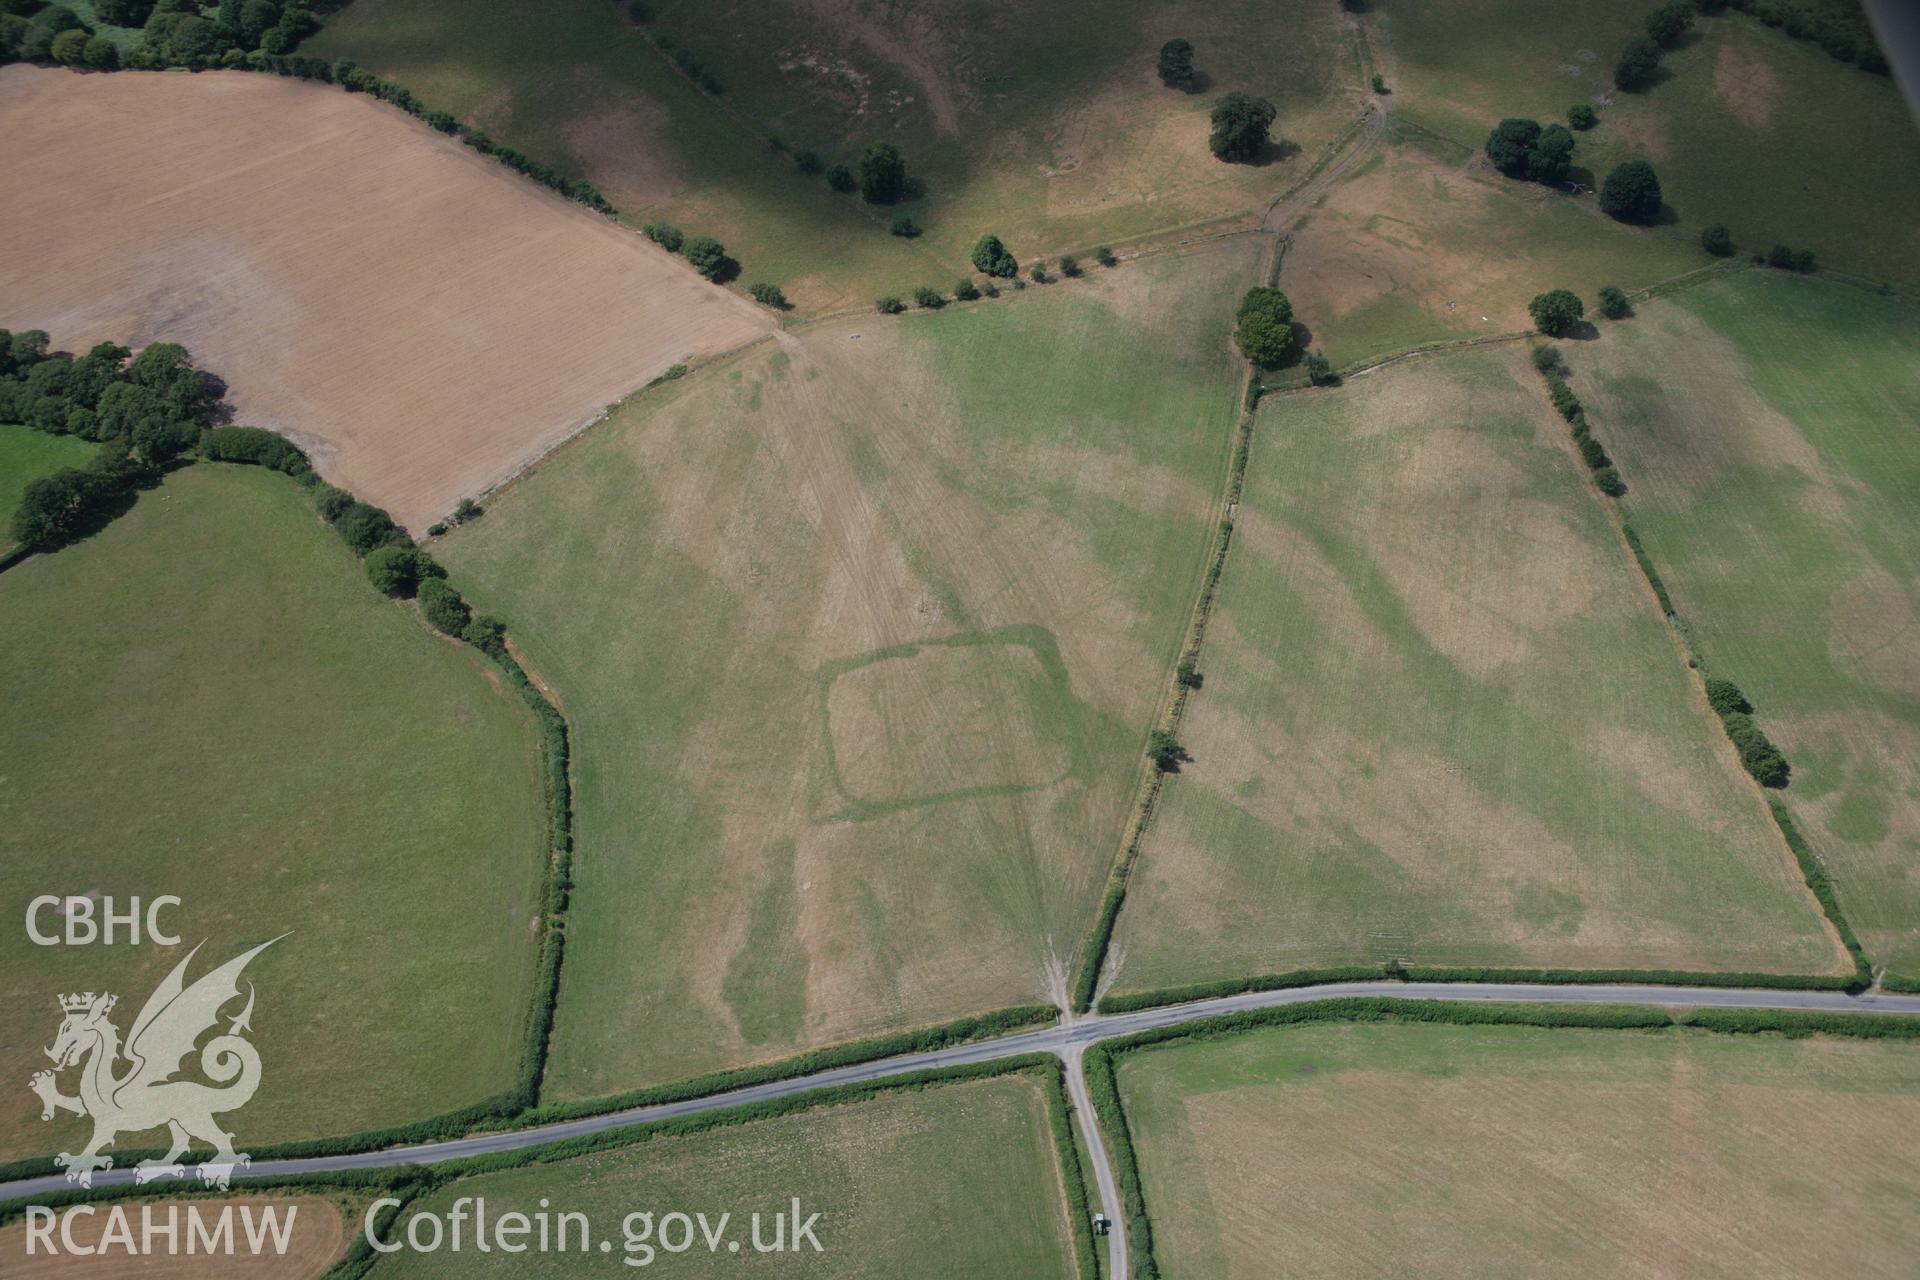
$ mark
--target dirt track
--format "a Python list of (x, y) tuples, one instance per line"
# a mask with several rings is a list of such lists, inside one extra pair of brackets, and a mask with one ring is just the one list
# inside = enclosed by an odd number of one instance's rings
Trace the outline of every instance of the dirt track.
[(416, 532), (467, 496), (502, 480), (597, 415), (604, 406), (679, 361), (739, 345), (771, 327), (754, 305), (710, 284), (633, 233), (556, 196), (391, 108), (332, 87), (245, 73), (88, 75), (13, 65), (0, 71), (0, 135), (8, 179), (0, 188), (0, 327), (48, 329), (55, 345), (80, 351), (98, 340), (183, 342), (201, 365), (227, 378), (239, 419), (280, 429), (310, 448), (326, 477), (381, 505)]

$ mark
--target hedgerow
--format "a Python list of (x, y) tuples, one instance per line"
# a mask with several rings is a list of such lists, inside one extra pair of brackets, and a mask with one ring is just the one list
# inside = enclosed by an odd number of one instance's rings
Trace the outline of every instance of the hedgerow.
[[(1077, 1274), (1087, 1280), (1092, 1280), (1099, 1275), (1097, 1247), (1092, 1233), (1091, 1210), (1085, 1177), (1072, 1127), (1073, 1105), (1066, 1079), (1064, 1066), (1057, 1058), (1052, 1060), (1053, 1069), (1047, 1109), (1049, 1124), (1064, 1182), (1068, 1211), (1073, 1222), (1075, 1249), (1078, 1261)], [(1092, 1117), (1086, 1117), (1083, 1123), (1093, 1123)]]

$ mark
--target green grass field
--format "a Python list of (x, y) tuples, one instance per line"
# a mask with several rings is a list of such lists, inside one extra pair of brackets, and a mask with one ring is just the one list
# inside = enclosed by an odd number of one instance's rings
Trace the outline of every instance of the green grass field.
[(1597, 432), (1613, 447), (1629, 487), (1624, 507), (1663, 576), (1709, 671), (1741, 684), (1795, 770), (1784, 797), (1838, 883), (1842, 904), (1874, 961), (1911, 981), (1920, 977), (1920, 556), (1920, 308), (1829, 281), (1755, 271), (1677, 294), (1607, 332), (1606, 342), (1573, 357)]
[(504, 618), (571, 718), (577, 770), (575, 892), (549, 1088), (557, 1096), (594, 1095), (1053, 995), (1088, 922), (1132, 799), (1152, 710), (1164, 690), (1204, 563), (1234, 419), (1240, 371), (1225, 341), (1235, 299), (1257, 273), (1260, 245), (1244, 240), (945, 311), (822, 323), (643, 394), (492, 502), (487, 516), (444, 539), (438, 550), (479, 606)]
[[(192, 977), (259, 941), (292, 931), (247, 970), (259, 993), (252, 1023), (265, 1068), (258, 1096), (227, 1121), (245, 1144), (312, 1138), (421, 1119), (496, 1094), (515, 1083), (530, 995), (544, 828), (530, 717), (475, 653), (435, 639), (408, 609), (373, 592), (355, 559), (285, 476), (205, 463), (175, 473), (97, 536), (0, 573), (0, 903), (13, 924), (0, 939), (0, 1019), (9, 1029), (0, 1069), (24, 1090), (0, 1120), (0, 1159), (77, 1149), (85, 1131), (71, 1115), (45, 1125), (24, 1087), (59, 1025), (58, 993), (116, 991), (123, 1035), (149, 993), (194, 944), (206, 942)], [(21, 928), (29, 899), (44, 894), (183, 899), (164, 919), (182, 946), (34, 947)], [(157, 1133), (125, 1135), (122, 1149), (163, 1140)]]
[(1340, 390), (1263, 400), (1234, 539), (1181, 737), (1195, 758), (1166, 786), (1119, 921), (1115, 989), (1123, 991), (1350, 962), (1836, 973), (1843, 960), (1765, 809), (1731, 753), (1522, 352), (1508, 347), (1429, 358), (1354, 379)]
[[(652, 22), (636, 29), (607, 0), (559, 0), (532, 20), (521, 6), (494, 1), (450, 10), (430, 0), (355, 0), (305, 50), (326, 57), (350, 56), (531, 154), (591, 178), (635, 221), (659, 215), (721, 238), (744, 265), (744, 281), (771, 280), (808, 310), (866, 304), (882, 292), (950, 286), (982, 232), (999, 233), (1021, 257), (1075, 251), (1204, 218), (1253, 214), (1295, 181), (1359, 110), (1361, 78), (1349, 35), (1335, 9), (1318, 3), (1114, 4), (1093, 15), (1063, 0), (931, 10), (739, 0), (717, 5), (655, 4)], [(890, 214), (802, 174), (769, 140), (853, 164), (867, 142), (884, 138), (900, 147), (924, 191), (903, 205), (925, 232), (914, 241), (887, 234)], [(1206, 151), (1207, 113), (1216, 94), (1235, 87), (1267, 95), (1280, 110), (1274, 133), (1286, 143), (1267, 164), (1223, 165)], [(1177, 34), (1192, 40), (1209, 89), (1192, 96), (1161, 87), (1152, 70), (1160, 43)], [(720, 97), (704, 96), (651, 40), (683, 47), (727, 86)]]
[(76, 438), (50, 435), (24, 426), (0, 424), (0, 546), (12, 545), (11, 523), (27, 483), (66, 467), (81, 467), (94, 453), (94, 446)]
[[(444, 1214), (459, 1197), (483, 1197), (489, 1214), (569, 1211), (586, 1214), (596, 1236), (612, 1243), (611, 1258), (681, 1276), (996, 1277), (1072, 1277), (1075, 1272), (1071, 1232), (1041, 1077), (1030, 1074), (942, 1085), (678, 1136), (657, 1136), (637, 1144), (561, 1162), (462, 1179), (438, 1190), (411, 1209)], [(399, 1253), (374, 1268), (375, 1278), (499, 1275), (544, 1277), (605, 1273), (619, 1264), (593, 1248), (514, 1257), (476, 1254), (468, 1252)], [(819, 1253), (801, 1243), (798, 1252), (755, 1254), (752, 1215), (762, 1214), (759, 1240), (772, 1244), (775, 1215), (787, 1215), (797, 1196), (803, 1219), (816, 1212)], [(671, 1213), (702, 1214), (723, 1243), (711, 1252), (696, 1228), (688, 1251), (644, 1253), (663, 1239), (678, 1243), (678, 1228), (659, 1221)], [(651, 1237), (634, 1221), (637, 1242), (629, 1246), (625, 1219), (633, 1213), (651, 1213), (657, 1225)]]
[(1905, 1275), (1920, 1246), (1920, 1052), (1911, 1044), (1819, 1038), (1799, 1040), (1681, 1030), (1658, 1032), (1377, 1024), (1280, 1028), (1143, 1050), (1122, 1059), (1118, 1070), (1162, 1273), (1170, 1277), (1369, 1276), (1475, 1277), (1516, 1275), (1794, 1277), (1819, 1274)]
[(1414, 123), (1477, 150), (1499, 118), (1514, 116), (1564, 123), (1567, 107), (1613, 93), (1597, 128), (1579, 135), (1574, 164), (1601, 178), (1620, 161), (1639, 157), (1653, 162), (1676, 220), (1660, 234), (1695, 247), (1702, 226), (1724, 222), (1743, 249), (1763, 251), (1777, 240), (1814, 250), (1827, 265), (1908, 285), (1920, 283), (1920, 229), (1908, 213), (1920, 204), (1920, 138), (1891, 78), (1863, 72), (1741, 14), (1699, 19), (1687, 45), (1664, 56), (1661, 80), (1643, 94), (1616, 93), (1610, 77), (1617, 54), (1652, 6), (1524, 3), (1518, 0), (1378, 4), (1365, 21), (1371, 45), (1393, 89), (1392, 111)]

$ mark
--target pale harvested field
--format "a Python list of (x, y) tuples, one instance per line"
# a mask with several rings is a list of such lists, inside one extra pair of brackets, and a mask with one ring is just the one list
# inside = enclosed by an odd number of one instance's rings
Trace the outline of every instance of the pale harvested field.
[(1702, 1277), (1911, 1276), (1920, 1250), (1920, 1050), (1911, 1044), (1828, 1039), (1461, 1026), (1342, 1025), (1283, 1028), (1144, 1051), (1122, 1062), (1119, 1078), (1138, 1152), (1158, 1261), (1169, 1280), (1209, 1277)]
[(331, 87), (244, 73), (92, 75), (11, 65), (0, 71), (0, 129), (8, 177), (0, 187), (0, 327), (47, 329), (56, 346), (81, 350), (99, 340), (180, 342), (229, 383), (238, 419), (282, 430), (310, 449), (325, 477), (388, 509), (414, 532), (513, 472), (673, 363), (742, 344), (768, 327), (751, 303), (702, 281), (682, 262), (391, 108)]
[(1116, 989), (1123, 991), (1354, 962), (1836, 973), (1844, 960), (1751, 781), (1745, 777), (1523, 353), (1490, 348), (1400, 364), (1326, 392), (1263, 400), (1235, 534), (1181, 737), (1195, 759), (1166, 785), (1117, 928)]
[[(349, 1223), (335, 1200), (307, 1194), (303, 1196), (212, 1198), (125, 1202), (129, 1224), (138, 1242), (143, 1204), (151, 1207), (154, 1223), (164, 1225), (168, 1209), (178, 1210), (180, 1253), (130, 1257), (124, 1248), (109, 1243), (107, 1252), (96, 1256), (59, 1255), (50, 1257), (41, 1250), (28, 1257), (27, 1224), (18, 1221), (0, 1229), (0, 1270), (12, 1280), (115, 1280), (135, 1276), (151, 1280), (231, 1280), (238, 1277), (272, 1277), (276, 1280), (308, 1280), (323, 1273), (346, 1249), (359, 1222)], [(189, 1205), (196, 1207), (206, 1227), (217, 1230), (217, 1218), (225, 1206), (233, 1207), (232, 1228), (236, 1241), (246, 1240), (246, 1213), (256, 1213), (269, 1206), (281, 1215), (294, 1214), (284, 1254), (267, 1249), (257, 1256), (241, 1245), (232, 1256), (185, 1253)], [(84, 1247), (98, 1246), (108, 1226), (109, 1205), (101, 1204), (93, 1217), (76, 1219), (72, 1232), (75, 1243)], [(156, 1236), (153, 1241), (164, 1251), (164, 1237)], [(57, 1224), (53, 1240), (61, 1243)]]

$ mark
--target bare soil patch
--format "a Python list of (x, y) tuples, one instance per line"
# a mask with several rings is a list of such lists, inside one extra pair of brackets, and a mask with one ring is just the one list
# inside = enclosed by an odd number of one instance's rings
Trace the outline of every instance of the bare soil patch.
[[(99, 340), (184, 342), (203, 365), (226, 377), (239, 419), (282, 430), (312, 450), (324, 475), (387, 509), (415, 531), (447, 512), (459, 497), (488, 489), (595, 417), (605, 405), (674, 364), (751, 340), (768, 324), (744, 299), (711, 286), (634, 234), (551, 194), (391, 108), (324, 86), (243, 73), (82, 75), (15, 65), (0, 72), (0, 133), (12, 142), (0, 213), (0, 326), (48, 329), (55, 345), (81, 350)], [(580, 145), (592, 146), (606, 122), (588, 122)]]

